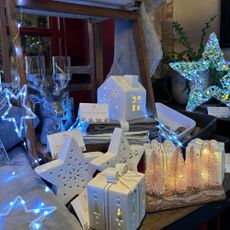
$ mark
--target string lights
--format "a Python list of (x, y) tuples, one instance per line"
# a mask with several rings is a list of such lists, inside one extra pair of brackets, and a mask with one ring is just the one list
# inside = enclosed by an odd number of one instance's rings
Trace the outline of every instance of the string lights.
[(28, 209), (26, 203), (26, 202), (21, 196), (17, 196), (14, 200), (10, 202), (7, 208), (7, 211), (2, 213), (0, 213), (0, 219), (5, 218), (9, 216), (13, 209), (16, 209), (17, 206), (22, 206), (26, 214), (27, 213), (31, 213), (39, 216), (29, 224), (29, 227), (33, 229), (40, 229), (42, 221), (43, 223), (45, 219), (45, 218), (52, 213), (57, 210), (57, 206), (45, 207), (45, 205), (42, 201), (37, 208), (33, 209)]
[[(15, 128), (15, 132), (16, 132), (19, 138), (20, 136), (21, 138), (24, 125), (24, 122), (25, 120), (34, 119), (36, 118), (36, 116), (32, 111), (26, 104), (27, 92), (27, 87), (25, 84), (16, 95), (11, 92), (10, 90), (6, 89), (5, 90), (5, 96), (7, 100), (7, 102), (6, 106), (8, 107), (5, 112), (2, 116), (2, 120), (6, 121), (13, 122)], [(11, 111), (13, 106), (11, 102), (11, 98), (12, 99), (18, 100), (20, 97), (21, 106), (24, 110), (23, 114), (25, 115), (21, 116), (19, 126), (18, 125), (16, 120), (14, 116), (10, 115), (10, 111)]]
[[(33, 159), (34, 163), (38, 164), (42, 159), (34, 159), (28, 151), (26, 143), (22, 138), (22, 132), (25, 126), (24, 121), (30, 119), (35, 119), (36, 115), (32, 111), (26, 104), (27, 94), (27, 86), (25, 85), (16, 93), (11, 92), (10, 88), (18, 88), (18, 86), (14, 87), (14, 83), (4, 83), (3, 86), (4, 87), (3, 94), (6, 103), (2, 104), (2, 100), (0, 110), (7, 106), (7, 108), (3, 115), (1, 116), (2, 120), (6, 121), (13, 122), (15, 129), (15, 131), (20, 139), (23, 141), (23, 145), (25, 149), (29, 156)], [(4, 208), (5, 212), (0, 213), (0, 229), (4, 228), (4, 219), (8, 217), (12, 211), (19, 207), (22, 207), (25, 213), (37, 215), (38, 217), (29, 224), (29, 228), (34, 229), (40, 229), (47, 216), (57, 210), (57, 207), (55, 206), (46, 207), (44, 202), (39, 203), (37, 207), (33, 209), (28, 209), (25, 200), (20, 196), (18, 196), (12, 201)], [(20, 105), (23, 110), (23, 114), (20, 119), (18, 123), (15, 117), (11, 115), (11, 110), (13, 106), (11, 102), (12, 99), (16, 100), (20, 100)], [(15, 53), (17, 57), (23, 57), (23, 50), (21, 46), (17, 46), (15, 42), (19, 35), (21, 26), (22, 23), (16, 22), (16, 26), (18, 30), (14, 38), (13, 37), (13, 42), (15, 49)], [(14, 169), (11, 173), (7, 173), (6, 178), (8, 179), (2, 180), (6, 182), (16, 179), (18, 176), (17, 172)], [(43, 191), (47, 193), (51, 191), (49, 187), (45, 186)], [(20, 5), (23, 1), (18, 1)], [(22, 18), (22, 12), (21, 14), (21, 20)], [(3, 208), (1, 205), (1, 209)], [(17, 224), (17, 222), (14, 223)]]
[(34, 165), (39, 165), (39, 163), (43, 160), (40, 158), (36, 159), (32, 156), (28, 150), (26, 142), (21, 138), (22, 144), (28, 156), (31, 158), (32, 162), (31, 164)]
[(159, 124), (158, 124), (157, 128), (159, 128), (159, 134), (164, 138), (168, 140), (170, 140), (175, 144), (182, 148), (184, 147), (182, 142), (179, 139), (176, 133), (173, 131), (167, 128), (163, 123), (158, 120)]
[(74, 129), (80, 129), (78, 130), (82, 131), (82, 129), (84, 126), (84, 122), (82, 121), (80, 121), (79, 117), (77, 117), (75, 122), (74, 123), (68, 130), (69, 131), (73, 130)]
[[(192, 82), (192, 86), (187, 105), (186, 110), (188, 111), (192, 111), (202, 104), (208, 101), (212, 98), (215, 98), (230, 107), (230, 74), (229, 70), (230, 70), (228, 62), (225, 61), (223, 54), (220, 48), (218, 40), (215, 34), (216, 33), (212, 33), (209, 38), (204, 50), (201, 61), (195, 62), (181, 62), (169, 63), (170, 67), (177, 71), (184, 77)], [(216, 71), (227, 71), (227, 73), (220, 81), (222, 88), (215, 85), (210, 86), (206, 89), (204, 83), (205, 81), (202, 75), (205, 71), (208, 71), (210, 67), (214, 67)]]

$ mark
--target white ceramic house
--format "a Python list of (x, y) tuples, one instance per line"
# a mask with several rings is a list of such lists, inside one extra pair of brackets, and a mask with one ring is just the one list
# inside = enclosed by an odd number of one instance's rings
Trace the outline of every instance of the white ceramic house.
[(146, 108), (146, 91), (144, 87), (140, 83), (137, 75), (113, 75), (106, 79), (105, 82), (98, 88), (97, 95), (97, 102), (100, 104), (108, 104), (109, 108), (109, 115), (110, 119), (121, 120), (130, 120), (144, 117), (145, 112)]

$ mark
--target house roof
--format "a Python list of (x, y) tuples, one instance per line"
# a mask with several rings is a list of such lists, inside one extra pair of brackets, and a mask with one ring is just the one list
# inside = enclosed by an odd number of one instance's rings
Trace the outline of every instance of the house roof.
[(109, 80), (114, 80), (123, 90), (134, 91), (138, 90), (145, 91), (144, 87), (138, 82), (136, 86), (137, 87), (135, 87), (130, 84), (125, 76), (112, 76), (107, 80), (111, 79)]

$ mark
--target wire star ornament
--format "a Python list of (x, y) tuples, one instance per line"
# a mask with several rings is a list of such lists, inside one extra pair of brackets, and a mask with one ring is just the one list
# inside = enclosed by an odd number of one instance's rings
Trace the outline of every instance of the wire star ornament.
[(17, 196), (14, 200), (10, 202), (8, 210), (6, 212), (0, 213), (0, 219), (8, 217), (12, 211), (14, 209), (18, 206), (22, 206), (23, 210), (24, 208), (25, 213), (30, 213), (36, 215), (38, 215), (38, 217), (32, 221), (29, 225), (30, 228), (33, 229), (38, 229), (41, 227), (41, 223), (44, 222), (45, 218), (52, 213), (57, 210), (57, 206), (45, 207), (44, 203), (41, 203), (39, 207), (34, 209), (29, 209), (27, 208), (25, 200), (20, 196)]
[[(220, 48), (218, 40), (214, 32), (209, 37), (208, 41), (206, 45), (200, 61), (194, 62), (177, 62), (169, 64), (171, 68), (178, 72), (184, 77), (192, 82), (192, 85), (188, 101), (186, 108), (187, 111), (192, 111), (202, 104), (208, 101), (212, 98), (215, 98), (230, 107), (230, 70), (228, 62), (225, 61), (223, 54)], [(205, 80), (203, 76), (204, 72), (209, 70), (211, 65), (217, 71), (227, 71), (227, 74), (221, 78), (220, 83), (222, 88), (215, 85), (210, 86), (206, 88), (205, 84)]]
[[(2, 120), (6, 121), (13, 122), (15, 129), (16, 134), (17, 132), (18, 137), (21, 137), (24, 126), (24, 121), (30, 119), (35, 119), (36, 117), (36, 116), (32, 111), (26, 104), (27, 92), (27, 87), (25, 84), (19, 91), (16, 95), (9, 90), (7, 89), (4, 90), (5, 94), (5, 97), (7, 101), (6, 105), (8, 106), (8, 107), (5, 112), (2, 116)], [(17, 100), (19, 99), (20, 97), (21, 108), (23, 108), (23, 114), (20, 119), (19, 126), (18, 125), (15, 117), (11, 116), (10, 113), (10, 112), (13, 107), (12, 103), (11, 102), (12, 99)]]

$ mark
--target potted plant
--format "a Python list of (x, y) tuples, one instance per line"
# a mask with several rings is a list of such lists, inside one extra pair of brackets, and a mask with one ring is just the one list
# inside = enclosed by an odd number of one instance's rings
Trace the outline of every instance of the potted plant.
[[(163, 48), (163, 57), (162, 62), (167, 65), (168, 70), (166, 75), (171, 77), (172, 89), (172, 95), (176, 102), (180, 104), (186, 104), (187, 102), (190, 91), (190, 82), (171, 69), (168, 65), (170, 62), (179, 61), (197, 61), (201, 59), (202, 55), (206, 42), (206, 38), (207, 32), (210, 27), (210, 24), (215, 20), (216, 16), (213, 16), (207, 21), (201, 31), (199, 46), (197, 49), (193, 47), (191, 42), (184, 29), (180, 23), (176, 21), (172, 21), (172, 26), (174, 33), (173, 43), (174, 43), (172, 50), (167, 50)], [(206, 85), (210, 84), (209, 70), (205, 73)], [(174, 45), (179, 44), (185, 49), (179, 50), (175, 50)]]

